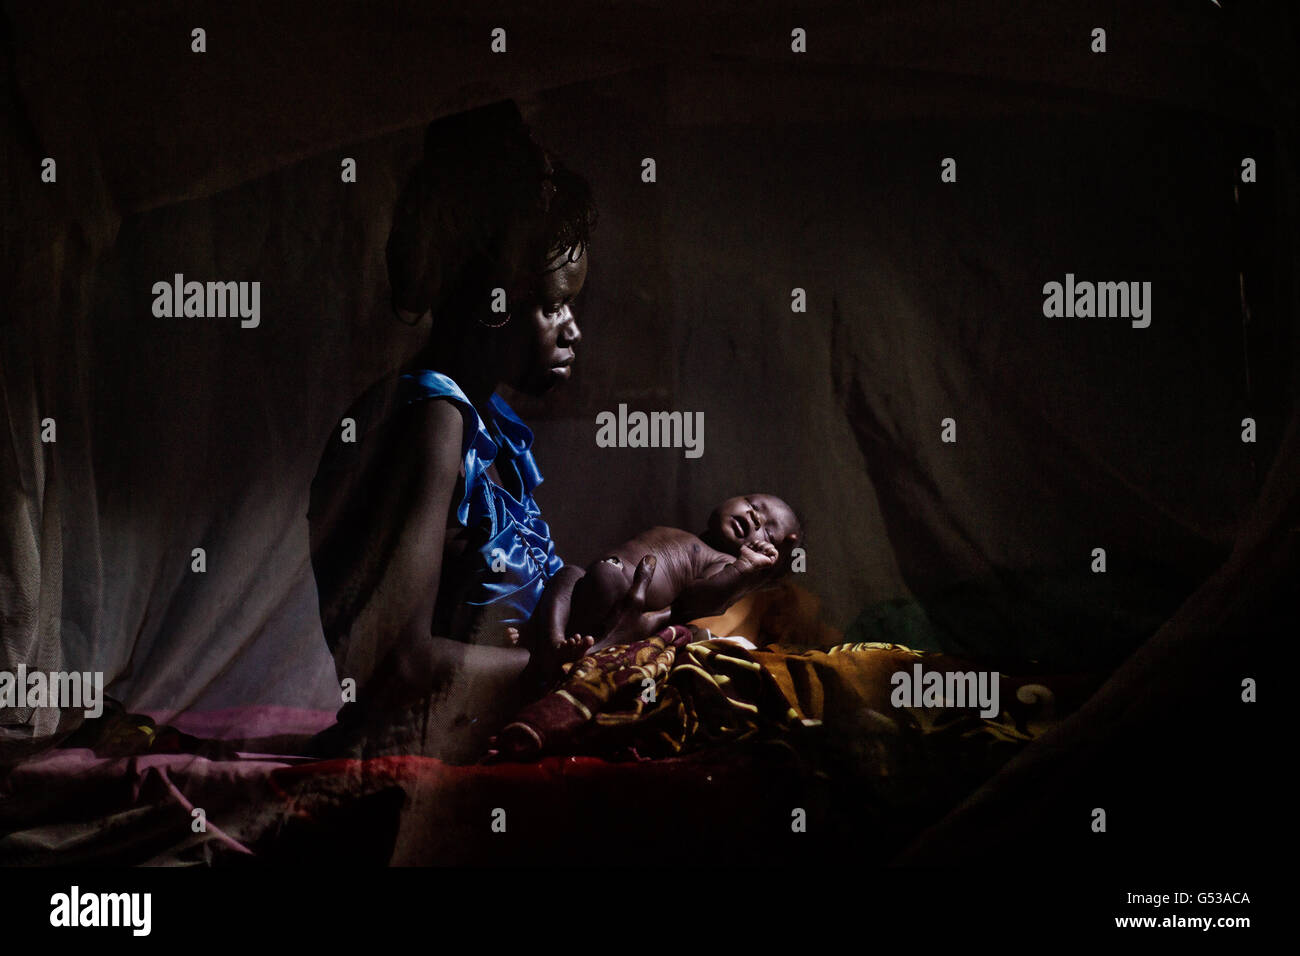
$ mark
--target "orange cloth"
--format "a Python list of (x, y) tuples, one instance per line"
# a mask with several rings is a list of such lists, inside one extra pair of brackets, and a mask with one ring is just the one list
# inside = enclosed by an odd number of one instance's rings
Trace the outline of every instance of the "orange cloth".
[(808, 590), (788, 580), (769, 588), (753, 592), (738, 601), (723, 614), (696, 620), (689, 623), (707, 630), (716, 637), (743, 636), (760, 647), (769, 644), (791, 645), (801, 648), (828, 648), (843, 642), (842, 632), (823, 623), (820, 614), (820, 599)]

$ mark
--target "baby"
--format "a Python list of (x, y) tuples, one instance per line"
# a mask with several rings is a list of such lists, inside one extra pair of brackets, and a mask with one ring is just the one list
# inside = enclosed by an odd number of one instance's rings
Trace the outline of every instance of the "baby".
[(777, 577), (789, 560), (791, 551), (802, 539), (801, 523), (792, 508), (774, 495), (753, 494), (727, 499), (710, 513), (707, 530), (698, 536), (677, 528), (655, 527), (618, 546), (589, 566), (572, 593), (568, 632), (572, 635), (553, 650), (563, 660), (572, 660), (601, 646), (591, 647), (585, 635), (600, 634), (607, 615), (630, 588), (637, 565), (647, 554), (653, 558), (654, 572), (646, 594), (646, 609), (672, 608), (672, 621), (683, 622), (723, 613), (741, 597)]

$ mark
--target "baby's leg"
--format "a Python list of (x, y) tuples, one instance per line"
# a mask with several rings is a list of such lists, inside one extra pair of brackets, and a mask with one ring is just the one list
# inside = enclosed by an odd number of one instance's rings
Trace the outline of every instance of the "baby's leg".
[(577, 583), (572, 592), (568, 632), (584, 635), (596, 635), (600, 633), (610, 611), (627, 592), (632, 582), (633, 568), (617, 555), (610, 555), (589, 565), (584, 575)]

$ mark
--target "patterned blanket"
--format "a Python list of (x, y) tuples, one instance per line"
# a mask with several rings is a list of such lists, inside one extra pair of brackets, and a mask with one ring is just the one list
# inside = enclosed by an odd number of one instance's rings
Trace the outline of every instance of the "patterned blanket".
[(645, 641), (603, 649), (576, 662), (556, 689), (524, 709), (498, 735), (489, 760), (530, 760), (548, 754), (592, 755), (620, 761), (678, 756), (745, 741), (786, 742), (806, 755), (814, 750), (837, 750), (861, 772), (869, 764), (872, 775), (897, 773), (920, 752), (957, 758), (975, 774), (989, 772), (1084, 699), (1093, 682), (1081, 677), (1012, 676), (984, 670), (985, 681), (997, 681), (996, 713), (972, 700), (901, 695), (899, 675), (940, 674), (939, 680), (976, 673), (976, 665), (935, 653), (923, 653), (895, 644), (842, 644), (820, 651), (775, 645), (753, 650), (697, 627), (674, 626)]

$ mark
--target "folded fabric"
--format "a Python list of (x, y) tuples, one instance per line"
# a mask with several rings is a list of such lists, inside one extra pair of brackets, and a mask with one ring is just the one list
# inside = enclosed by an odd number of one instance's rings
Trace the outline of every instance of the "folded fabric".
[[(610, 759), (647, 759), (675, 756), (726, 743), (783, 737), (791, 740), (814, 728), (833, 730), (833, 738), (859, 745), (867, 737), (914, 743), (924, 736), (937, 746), (957, 746), (971, 761), (992, 766), (1038, 735), (1084, 698), (1092, 683), (1088, 677), (1013, 676), (976, 668), (970, 662), (885, 643), (842, 644), (825, 651), (776, 646), (754, 651), (695, 627), (672, 626), (647, 641), (602, 650), (577, 662), (557, 689), (522, 710), (499, 734), (489, 760), (527, 760), (550, 754), (594, 755)], [(896, 704), (897, 673), (914, 674), (918, 665), (929, 674), (980, 675), (994, 703), (946, 700), (939, 706), (917, 698)]]
[(677, 649), (692, 639), (693, 630), (674, 624), (649, 639), (624, 645), (613, 645), (575, 661), (560, 687), (527, 707), (497, 735), (493, 757), (523, 759), (554, 751), (572, 739), (599, 714), (622, 713), (635, 720), (656, 697), (652, 690), (660, 685), (674, 663)]

